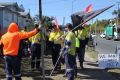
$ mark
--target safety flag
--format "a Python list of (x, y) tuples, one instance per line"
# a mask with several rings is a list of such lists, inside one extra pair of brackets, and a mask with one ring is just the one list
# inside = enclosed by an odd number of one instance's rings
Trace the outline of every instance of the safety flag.
[(58, 25), (58, 22), (55, 16), (54, 18), (56, 27), (59, 32), (60, 30), (60, 29)]
[(93, 10), (92, 4), (90, 4), (90, 5), (86, 7), (85, 12), (86, 13), (94, 11)]
[(89, 21), (95, 17), (99, 15), (105, 11), (109, 9), (114, 6), (116, 5), (112, 5), (101, 9), (100, 9), (87, 13), (83, 12), (85, 11), (80, 12), (82, 11), (72, 14), (71, 16), (72, 22), (75, 28), (76, 25), (77, 26), (79, 26), (74, 29), (76, 29), (80, 26), (77, 25), (84, 24)]

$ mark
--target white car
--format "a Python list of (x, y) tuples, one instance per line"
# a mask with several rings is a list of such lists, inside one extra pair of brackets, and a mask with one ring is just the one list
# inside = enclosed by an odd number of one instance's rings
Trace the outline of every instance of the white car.
[(91, 34), (92, 38), (95, 38), (97, 36), (95, 34)]
[(99, 36), (102, 38), (105, 38), (105, 36), (106, 38), (105, 33), (103, 33)]

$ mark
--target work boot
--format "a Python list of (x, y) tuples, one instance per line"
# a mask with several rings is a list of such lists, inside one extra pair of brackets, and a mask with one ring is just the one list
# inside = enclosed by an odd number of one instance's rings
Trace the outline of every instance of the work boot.
[(77, 65), (76, 67), (75, 65), (74, 70), (75, 77), (77, 77)]

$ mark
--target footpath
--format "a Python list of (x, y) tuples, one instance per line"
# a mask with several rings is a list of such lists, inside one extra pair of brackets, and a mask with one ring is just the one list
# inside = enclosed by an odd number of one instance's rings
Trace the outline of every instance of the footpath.
[[(100, 68), (99, 66), (98, 68), (98, 64), (97, 61), (96, 61), (92, 58), (90, 56), (86, 55), (85, 57), (85, 61), (86, 60), (84, 64), (85, 70), (79, 71), (78, 75), (80, 76), (80, 80), (118, 80), (116, 79), (105, 71), (105, 70)], [(86, 54), (87, 54), (87, 53), (86, 52)]]
[[(85, 61), (84, 64), (85, 70), (80, 70), (79, 67), (79, 63), (77, 64), (78, 66), (78, 77), (74, 80), (118, 80), (116, 79), (105, 71), (104, 69), (99, 68), (97, 62), (86, 53), (85, 57)], [(52, 64), (51, 62), (51, 58), (48, 59), (50, 60), (45, 60), (49, 63), (50, 61), (51, 64), (48, 65), (48, 64), (44, 66), (48, 66), (46, 69), (46, 76), (47, 76), (45, 80), (66, 80), (66, 77), (63, 77), (65, 71), (65, 67), (66, 66), (62, 65), (62, 70), (55, 74), (53, 74), (53, 75), (50, 79), (49, 75), (51, 71)], [(24, 73), (22, 79), (23, 80), (43, 80), (41, 76), (40, 77), (41, 73), (42, 72), (36, 72), (32, 73), (30, 72), (26, 72), (28, 73)], [(3, 78), (1, 79), (0, 77), (0, 80), (5, 80), (5, 78)]]

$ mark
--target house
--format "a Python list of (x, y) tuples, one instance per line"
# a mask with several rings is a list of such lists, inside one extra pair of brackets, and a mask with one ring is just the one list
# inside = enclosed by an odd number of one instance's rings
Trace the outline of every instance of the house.
[(23, 5), (19, 6), (18, 6), (17, 2), (0, 2), (0, 31), (1, 33), (5, 32), (8, 26), (11, 22), (17, 22), (20, 27), (22, 27), (27, 26), (28, 22), (28, 20), (26, 19), (30, 18), (30, 13), (29, 12), (25, 12)]

